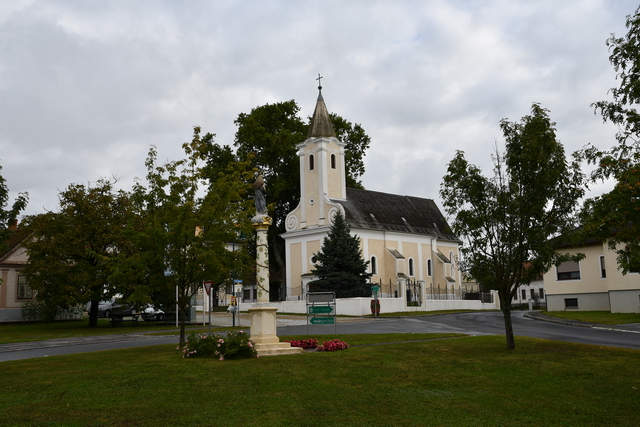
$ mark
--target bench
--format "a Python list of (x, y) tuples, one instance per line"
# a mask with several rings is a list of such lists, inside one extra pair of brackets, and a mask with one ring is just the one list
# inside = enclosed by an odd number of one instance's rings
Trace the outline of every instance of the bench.
[(132, 322), (133, 325), (136, 326), (138, 325), (139, 314), (135, 312), (125, 312), (115, 310), (111, 312), (109, 319), (110, 325), (113, 327), (118, 326), (122, 326), (126, 322)]

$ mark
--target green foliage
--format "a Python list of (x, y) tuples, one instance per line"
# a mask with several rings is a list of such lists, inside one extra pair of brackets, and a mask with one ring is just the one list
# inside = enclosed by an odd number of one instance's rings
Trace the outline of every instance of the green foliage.
[(509, 307), (515, 293), (520, 285), (529, 284), (534, 278), (547, 271), (553, 264), (568, 259), (568, 255), (557, 254), (549, 239), (573, 228), (573, 217), (578, 201), (583, 194), (583, 177), (576, 160), (569, 165), (565, 158), (563, 146), (556, 140), (554, 124), (548, 117), (548, 111), (533, 103), (531, 115), (525, 116), (518, 124), (502, 120), (501, 125), (506, 142), (506, 150), (503, 155), (496, 150), (494, 157), (494, 175), (491, 179), (484, 176), (479, 168), (468, 163), (463, 152), (458, 151), (448, 167), (440, 192), (447, 213), (452, 216), (454, 232), (464, 240), (462, 267), (486, 289), (498, 289), (505, 320), (508, 347), (513, 348), (513, 332), (511, 327)]
[(315, 259), (313, 273), (318, 276), (318, 280), (310, 282), (310, 288), (315, 292), (335, 292), (337, 298), (361, 297), (370, 297), (371, 291), (367, 280), (372, 276), (367, 271), (368, 262), (364, 261), (360, 247), (359, 237), (350, 235), (350, 229), (341, 213), (337, 213), (328, 235), (324, 240), (320, 252), (314, 255)]
[(29, 256), (29, 262), (23, 271), (31, 287), (36, 293), (36, 299), (44, 304), (42, 316), (52, 321), (58, 311), (69, 309), (92, 302), (90, 326), (95, 326), (97, 321), (97, 303), (120, 292), (125, 294), (130, 290), (127, 281), (115, 282), (110, 279), (115, 261), (121, 253), (126, 252), (130, 245), (125, 230), (130, 225), (132, 202), (129, 193), (114, 188), (115, 182), (102, 179), (96, 182), (96, 186), (73, 184), (59, 194), (59, 212), (49, 212), (26, 218), (26, 226), (31, 235), (23, 244)]
[[(2, 175), (0, 175), (0, 254), (2, 254), (7, 248), (9, 240), (15, 231), (14, 225), (20, 212), (24, 210), (28, 201), (28, 193), (19, 193), (11, 207), (7, 210), (6, 208), (9, 202), (9, 190), (6, 184), (6, 181)], [(0, 279), (0, 285), (2, 282), (1, 277)], [(2, 168), (0, 165), (0, 171)]]
[(258, 356), (253, 342), (249, 339), (249, 335), (243, 331), (229, 331), (226, 336), (216, 335), (196, 334), (194, 333), (190, 334), (182, 351), (182, 358), (195, 358), (199, 357), (208, 358), (215, 358), (221, 360), (228, 360), (254, 358)]
[(616, 252), (618, 264), (625, 274), (630, 271), (640, 271), (640, 211), (637, 206), (640, 195), (640, 115), (637, 110), (640, 98), (640, 7), (631, 15), (627, 16), (626, 25), (628, 31), (625, 36), (618, 38), (613, 35), (606, 41), (611, 53), (609, 59), (617, 74), (619, 86), (609, 89), (614, 101), (602, 101), (591, 104), (602, 116), (604, 121), (616, 124), (619, 128), (616, 136), (617, 144), (608, 150), (600, 150), (589, 144), (581, 153), (582, 158), (596, 166), (590, 177), (593, 182), (610, 178), (615, 179), (616, 184), (613, 191), (586, 201), (581, 217), (583, 225), (583, 238), (596, 238), (607, 242), (610, 248)]
[[(39, 321), (43, 319), (43, 313), (46, 307), (42, 301), (32, 300), (26, 302), (22, 304), (21, 309), (21, 316), (24, 321), (32, 322)], [(53, 317), (55, 318), (55, 312)]]
[[(248, 261), (246, 251), (228, 249), (227, 245), (253, 233), (250, 222), (251, 210), (246, 197), (249, 187), (249, 180), (253, 173), (248, 162), (233, 162), (227, 151), (214, 144), (212, 134), (201, 135), (201, 129), (195, 126), (192, 141), (182, 145), (187, 158), (158, 165), (155, 147), (151, 149), (146, 163), (148, 171), (146, 187), (139, 183), (134, 187), (133, 198), (142, 218), (138, 232), (132, 234), (136, 249), (132, 256), (122, 261), (122, 276), (129, 275), (138, 278), (143, 288), (151, 289), (162, 299), (178, 305), (181, 334), (179, 342), (184, 343), (186, 314), (192, 297), (207, 279), (218, 285), (230, 279), (233, 270), (241, 271), (252, 264)], [(212, 163), (211, 159), (225, 160)]]

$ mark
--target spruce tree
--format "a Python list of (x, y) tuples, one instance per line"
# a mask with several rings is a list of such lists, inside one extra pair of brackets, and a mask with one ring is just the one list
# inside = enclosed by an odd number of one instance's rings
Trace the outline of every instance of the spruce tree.
[(337, 213), (328, 235), (324, 240), (321, 250), (315, 256), (313, 273), (318, 276), (318, 280), (311, 282), (310, 287), (313, 291), (326, 292), (335, 292), (337, 298), (361, 297), (367, 297), (371, 295), (370, 287), (367, 283), (371, 275), (367, 271), (368, 262), (364, 261), (360, 247), (359, 237), (350, 235), (350, 229), (341, 213)]

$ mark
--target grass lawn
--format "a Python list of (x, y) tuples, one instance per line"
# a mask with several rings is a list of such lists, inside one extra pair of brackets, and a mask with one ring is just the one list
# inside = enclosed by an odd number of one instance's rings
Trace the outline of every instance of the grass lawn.
[(591, 323), (610, 325), (616, 325), (632, 323), (640, 323), (640, 313), (612, 313), (605, 311), (556, 311), (554, 312), (542, 312), (545, 314), (564, 319), (576, 320)]
[(348, 350), (330, 353), (317, 352), (239, 361), (221, 361), (209, 359), (182, 359), (174, 346), (160, 346), (45, 358), (1, 363), (0, 412), (2, 425), (11, 426), (382, 426), (640, 426), (637, 404), (640, 394), (640, 351), (593, 346), (517, 337), (515, 351), (505, 351), (503, 336), (461, 337), (427, 341), (398, 342), (411, 338), (428, 338), (422, 334), (406, 335), (373, 335), (366, 339), (392, 344), (352, 346), (362, 342), (360, 336), (339, 336), (352, 345)]

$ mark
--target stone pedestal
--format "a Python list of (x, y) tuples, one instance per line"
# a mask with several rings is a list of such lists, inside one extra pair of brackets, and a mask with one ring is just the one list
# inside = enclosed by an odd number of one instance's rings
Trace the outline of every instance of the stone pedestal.
[(280, 342), (276, 334), (276, 307), (256, 307), (248, 309), (250, 316), (250, 322), (251, 340), (253, 340), (259, 356), (264, 356), (301, 353), (304, 349), (297, 347), (291, 347), (290, 343), (284, 342)]
[(269, 299), (269, 265), (267, 232), (268, 228), (271, 223), (271, 219), (268, 215), (262, 214), (258, 214), (251, 220), (257, 233), (256, 240), (256, 247), (257, 251), (256, 264), (257, 299), (260, 306), (248, 309), (250, 316), (250, 325), (251, 339), (254, 343), (259, 356), (263, 356), (287, 354), (293, 354), (303, 352), (302, 348), (293, 347), (287, 342), (280, 342), (276, 334), (276, 307), (268, 307)]

